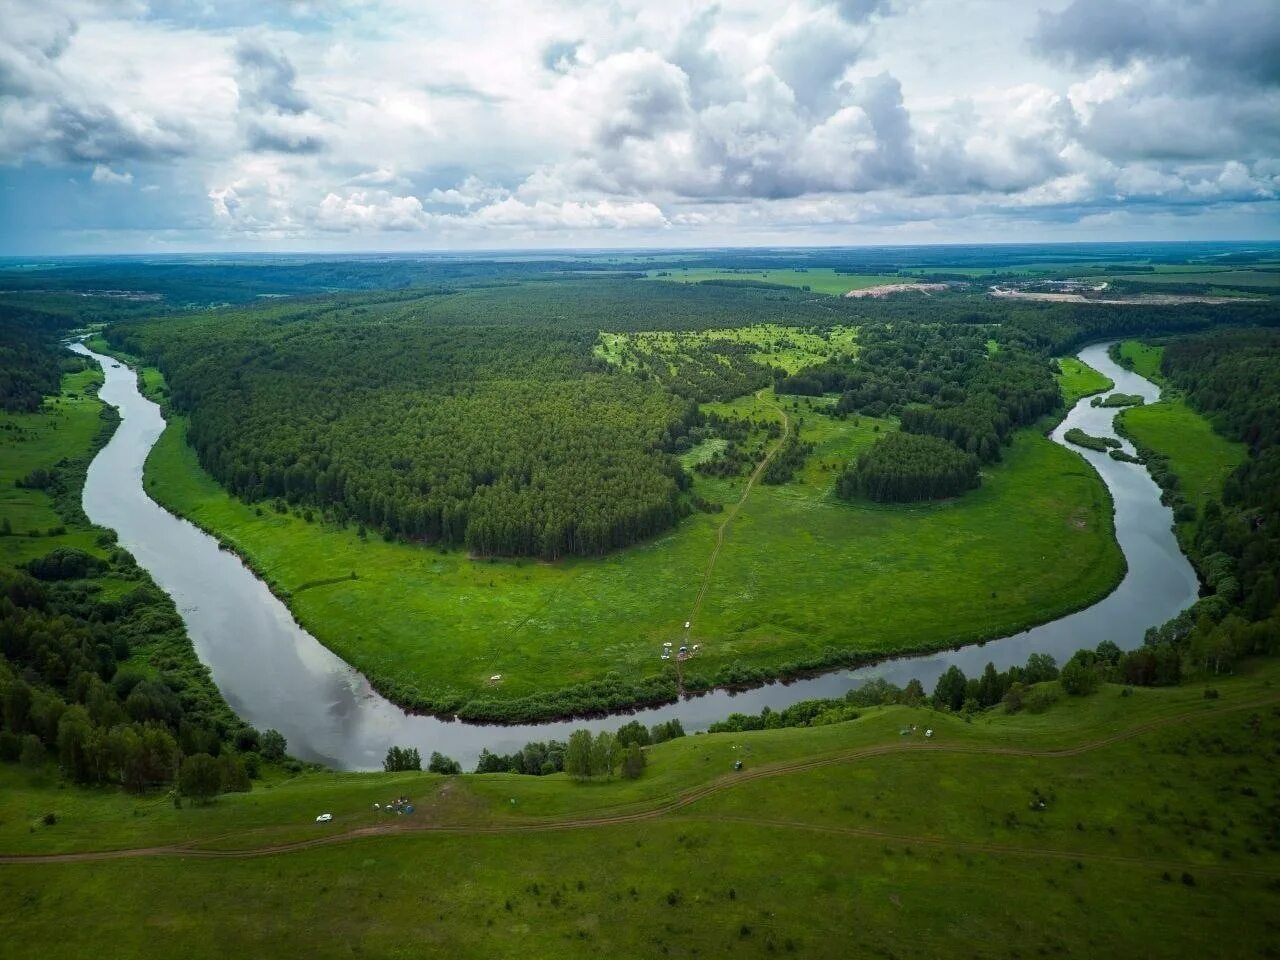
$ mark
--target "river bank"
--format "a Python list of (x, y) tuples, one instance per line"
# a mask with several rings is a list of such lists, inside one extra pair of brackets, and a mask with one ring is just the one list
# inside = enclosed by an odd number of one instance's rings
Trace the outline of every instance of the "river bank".
[[(94, 520), (113, 529), (177, 602), (197, 649), (233, 708), (250, 723), (283, 731), (296, 755), (350, 770), (375, 768), (390, 742), (445, 752), (468, 764), (484, 746), (501, 752), (516, 749), (529, 739), (565, 738), (572, 728), (615, 728), (616, 717), (499, 727), (471, 725), (407, 713), (377, 694), (367, 680), (298, 626), (288, 608), (234, 556), (221, 549), (215, 539), (158, 507), (143, 491), (141, 466), (165, 426), (158, 407), (138, 393), (135, 373), (81, 347), (102, 362), (108, 379), (101, 396), (122, 411), (123, 423), (116, 436), (91, 467), (84, 506)], [(718, 690), (630, 714), (648, 724), (678, 717), (689, 731), (701, 729), (730, 712), (780, 708), (804, 698), (838, 696), (878, 675), (900, 684), (915, 676), (928, 686), (953, 662), (969, 674), (990, 661), (1000, 668), (1021, 662), (1036, 649), (1062, 657), (1107, 638), (1127, 648), (1138, 645), (1146, 628), (1162, 622), (1196, 599), (1196, 579), (1171, 534), (1172, 517), (1159, 503), (1159, 491), (1140, 467), (1084, 453), (1112, 492), (1117, 537), (1128, 560), (1128, 572), (1118, 588), (1099, 603), (1048, 624), (984, 644), (914, 657), (899, 657), (870, 666), (737, 692)], [(1110, 362), (1103, 344), (1081, 350), (1080, 358), (1116, 381), (1116, 388), (1155, 400), (1159, 388)], [(1111, 436), (1110, 419), (1116, 411), (1090, 407), (1087, 400), (1077, 404), (1052, 435), (1058, 444), (1070, 425)]]

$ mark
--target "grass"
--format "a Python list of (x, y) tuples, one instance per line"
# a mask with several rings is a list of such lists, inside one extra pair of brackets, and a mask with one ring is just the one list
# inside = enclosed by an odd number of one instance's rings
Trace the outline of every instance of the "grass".
[[(903, 706), (872, 708), (856, 721), (831, 726), (690, 737), (647, 749), (649, 766), (641, 780), (576, 784), (563, 777), (310, 774), (192, 809), (109, 791), (60, 790), (53, 773), (0, 764), (0, 853), (117, 849), (178, 843), (205, 850), (252, 850), (388, 822), (371, 803), (406, 793), (418, 802), (418, 814), (391, 823), (441, 829), (384, 833), (267, 857), (171, 857), (5, 866), (0, 871), (0, 931), (11, 957), (275, 955), (279, 956), (814, 956), (1141, 957), (1265, 956), (1276, 935), (1280, 855), (1267, 825), (1280, 774), (1272, 759), (1280, 745), (1280, 662), (1246, 663), (1237, 677), (1215, 679), (1220, 698), (1205, 700), (1200, 686), (1139, 690), (1126, 698), (1112, 685), (1087, 698), (1064, 698), (1040, 715), (988, 712), (973, 719)], [(935, 729), (932, 741), (898, 736), (909, 722)], [(1121, 739), (1066, 756), (1034, 755), (1117, 737)], [(335, 813), (332, 826), (312, 823), (320, 809)]]
[(1214, 270), (1198, 269), (1169, 270), (1157, 267), (1156, 273), (1116, 274), (1112, 279), (1164, 285), (1202, 284), (1226, 288), (1230, 291), (1247, 291), (1255, 296), (1259, 292), (1280, 293), (1280, 270), (1221, 269)]
[(1162, 345), (1149, 344), (1134, 340), (1125, 340), (1120, 343), (1119, 351), (1122, 358), (1131, 361), (1134, 372), (1158, 384), (1165, 384), (1160, 368), (1164, 349)]
[[(833, 646), (872, 656), (1000, 636), (1055, 617), (1105, 596), (1123, 574), (1123, 560), (1112, 534), (1110, 500), (1099, 478), (1083, 460), (1029, 430), (1019, 433), (1001, 464), (988, 469), (983, 488), (954, 501), (904, 507), (840, 502), (832, 494), (836, 468), (893, 424), (866, 418), (836, 421), (815, 412), (820, 401), (792, 400), (792, 408), (816, 449), (798, 480), (779, 487), (758, 486), (733, 521), (691, 638), (704, 648), (686, 667), (686, 676), (708, 678), (738, 660), (770, 670)], [(616, 672), (628, 680), (659, 674), (661, 642), (676, 638), (692, 607), (724, 514), (694, 514), (666, 535), (601, 559), (574, 559), (553, 563), (470, 559), (463, 553), (357, 537), (358, 533), (247, 505), (227, 495), (199, 465), (184, 439), (185, 422), (175, 417), (147, 461), (146, 481), (150, 495), (234, 545), (287, 600), (305, 628), (374, 680), (393, 680), (434, 696), (511, 698), (553, 690)], [(708, 500), (732, 504), (745, 481), (699, 479), (694, 490)], [(778, 418), (778, 401), (768, 394), (718, 408)]]
[(1127, 432), (1140, 443), (1166, 456), (1187, 500), (1200, 509), (1209, 498), (1220, 499), (1224, 482), (1228, 475), (1247, 458), (1247, 447), (1242, 443), (1230, 441), (1215, 431), (1206, 419), (1189, 407), (1180, 397), (1170, 396), (1159, 403), (1126, 409), (1121, 415)]
[(1058, 379), (1067, 407), (1073, 406), (1079, 399), (1111, 389), (1114, 385), (1113, 381), (1074, 357), (1062, 357), (1057, 360), (1059, 370)]
[(898, 282), (904, 279), (894, 274), (841, 274), (830, 268), (770, 269), (757, 270), (745, 269), (723, 269), (708, 267), (679, 267), (658, 271), (650, 271), (649, 278), (662, 281), (685, 283), (698, 283), (710, 280), (721, 281), (754, 281), (809, 289), (817, 293), (839, 296), (851, 290)]
[(622, 369), (633, 370), (663, 366), (673, 371), (688, 351), (708, 342), (721, 341), (749, 344), (756, 348), (749, 356), (756, 362), (784, 368), (789, 374), (843, 354), (852, 355), (857, 353), (856, 328), (838, 325), (819, 331), (808, 331), (771, 324), (758, 324), (739, 328), (690, 332), (602, 333), (595, 350), (597, 356)]
[[(17, 482), (37, 469), (52, 470), (59, 462), (84, 456), (103, 426), (96, 390), (102, 379), (101, 371), (95, 368), (64, 375), (59, 396), (47, 398), (39, 411), (31, 413), (0, 412), (0, 522), (8, 522), (12, 535), (0, 537), (0, 564), (17, 567), (58, 547), (74, 547), (105, 558), (106, 552), (97, 542), (97, 533), (86, 525), (68, 524), (56, 511), (52, 498), (42, 490), (17, 487)], [(109, 591), (120, 585), (107, 577), (103, 582)]]

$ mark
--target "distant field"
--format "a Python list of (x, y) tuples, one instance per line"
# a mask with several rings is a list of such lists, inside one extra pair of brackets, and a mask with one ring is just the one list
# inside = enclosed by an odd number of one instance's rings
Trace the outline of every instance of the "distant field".
[(685, 283), (697, 283), (709, 280), (738, 281), (756, 281), (810, 289), (814, 292), (841, 296), (850, 290), (870, 287), (894, 281), (897, 274), (844, 274), (828, 268), (747, 270), (700, 267), (683, 267), (649, 273), (651, 279)]
[[(180, 856), (0, 866), (0, 898), (21, 908), (0, 912), (6, 957), (57, 960), (89, 955), (210, 957), (475, 956), (579, 957), (688, 956), (1139, 957), (1266, 956), (1280, 902), (1280, 859), (1267, 834), (1270, 804), (1280, 786), (1272, 757), (1280, 745), (1276, 662), (1260, 662), (1214, 682), (1221, 696), (1206, 701), (1199, 685), (1139, 690), (1126, 698), (1111, 684), (1084, 698), (1062, 697), (1044, 713), (1007, 715), (998, 709), (972, 718), (900, 706), (867, 709), (859, 720), (829, 726), (688, 737), (647, 749), (649, 766), (640, 780), (577, 784), (563, 776), (312, 774), (178, 810), (163, 796), (134, 797), (111, 790), (57, 789), (51, 771), (0, 765), (0, 853), (110, 850), (179, 843), (193, 850)], [(236, 856), (244, 851), (386, 826), (411, 827), (268, 856)], [(419, 812), (403, 819), (377, 813), (373, 802), (411, 796)], [(910, 724), (936, 731), (932, 740), (898, 733)], [(335, 814), (332, 825), (312, 823), (319, 810)]]
[[(1081, 459), (1030, 430), (1020, 431), (1001, 464), (988, 469), (982, 488), (958, 500), (906, 507), (840, 502), (832, 492), (836, 469), (893, 424), (865, 417), (839, 421), (813, 413), (810, 400), (791, 400), (787, 408), (816, 449), (800, 478), (780, 487), (757, 486), (729, 530), (691, 639), (705, 647), (686, 667), (686, 676), (709, 678), (737, 660), (768, 669), (833, 646), (877, 655), (1002, 635), (1083, 606), (1110, 591), (1124, 564), (1112, 533), (1110, 503), (1100, 479)], [(566, 560), (551, 564), (528, 560), (471, 560), (464, 553), (358, 537), (354, 528), (340, 529), (236, 501), (200, 468), (176, 418), (148, 459), (146, 478), (150, 495), (236, 544), (277, 587), (292, 594), (289, 605), (312, 633), (365, 674), (443, 695), (519, 697), (602, 677), (612, 670), (631, 680), (659, 673), (661, 643), (677, 637), (688, 618), (724, 515), (696, 513), (654, 540), (598, 559)], [(745, 480), (699, 478), (693, 490), (711, 502), (735, 503)], [(769, 393), (707, 408), (777, 419), (779, 402)], [(306, 586), (357, 572), (358, 579)], [(505, 677), (499, 689), (486, 684), (494, 672)]]
[(1240, 290), (1280, 292), (1280, 270), (1268, 271), (1243, 269), (1239, 270), (1211, 270), (1197, 269), (1173, 270), (1157, 268), (1155, 273), (1121, 274), (1112, 275), (1112, 279), (1173, 285), (1186, 284), (1207, 284), (1218, 287)]

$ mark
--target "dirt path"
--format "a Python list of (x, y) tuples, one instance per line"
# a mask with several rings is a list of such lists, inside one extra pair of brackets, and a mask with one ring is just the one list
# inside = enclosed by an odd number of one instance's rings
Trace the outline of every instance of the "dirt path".
[[(711, 578), (723, 545), (728, 528), (749, 496), (758, 478), (789, 437), (791, 429), (791, 422), (784, 408), (780, 405), (775, 405), (783, 420), (783, 430), (779, 439), (757, 466), (750, 476), (738, 501), (733, 504), (717, 530), (716, 541), (711, 554), (691, 612), (687, 619), (691, 625), (695, 622), (708, 589)], [(762, 399), (768, 387), (757, 392), (756, 396)]]
[[(520, 823), (468, 824), (393, 823), (372, 825), (312, 838), (243, 849), (211, 849), (188, 845), (169, 845), (73, 853), (0, 855), (0, 865), (94, 862), (145, 857), (170, 857), (200, 859), (241, 859), (277, 855), (366, 838), (410, 834), (484, 835), (538, 833), (631, 824), (669, 816), (702, 800), (746, 783), (899, 753), (941, 753), (1055, 759), (1075, 757), (1159, 729), (1209, 715), (1218, 716), (1280, 704), (1277, 696), (1219, 708), (1195, 711), (1150, 720), (1114, 734), (1071, 747), (1038, 749), (913, 741), (887, 743), (758, 767), (730, 774), (644, 808), (591, 817), (535, 819)], [(947, 847), (985, 853), (1042, 856), (1073, 860), (1122, 863), (1181, 869), (1185, 867), (1246, 876), (1274, 877), (1279, 874), (1220, 865), (1128, 857), (1121, 855), (984, 843), (929, 835), (898, 834), (866, 828), (777, 820), (728, 817), (717, 814), (715, 820)]]

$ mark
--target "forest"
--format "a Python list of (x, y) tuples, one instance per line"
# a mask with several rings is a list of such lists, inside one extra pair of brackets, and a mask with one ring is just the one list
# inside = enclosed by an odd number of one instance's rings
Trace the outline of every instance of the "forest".
[[(774, 382), (779, 394), (838, 393), (834, 413), (900, 417), (902, 431), (939, 438), (981, 462), (997, 461), (1015, 428), (1032, 423), (1061, 402), (1048, 357), (1088, 338), (1147, 329), (1196, 329), (1211, 321), (1204, 309), (1087, 307), (999, 302), (967, 295), (854, 302), (786, 290), (656, 283), (600, 276), (442, 291), (393, 291), (120, 321), (107, 329), (114, 345), (154, 362), (167, 377), (175, 410), (190, 415), (189, 439), (205, 469), (247, 502), (290, 502), (395, 538), (462, 547), (477, 556), (597, 556), (668, 530), (699, 503), (687, 494), (691, 479), (673, 454), (688, 449), (706, 420), (697, 403), (740, 395)], [(610, 360), (598, 354), (600, 332), (731, 330), (748, 323), (804, 332), (857, 325), (857, 356), (842, 351), (794, 374), (761, 362), (758, 347), (729, 338), (685, 338), (674, 355)], [(896, 501), (971, 488), (974, 474), (962, 456), (949, 460), (941, 487), (915, 478), (877, 494)], [(765, 480), (783, 483), (805, 453), (797, 440), (789, 443)], [(732, 448), (698, 469), (742, 472)], [(923, 446), (894, 445), (876, 455), (882, 477), (889, 462)], [(1223, 311), (1244, 320), (1269, 316), (1247, 302)]]

